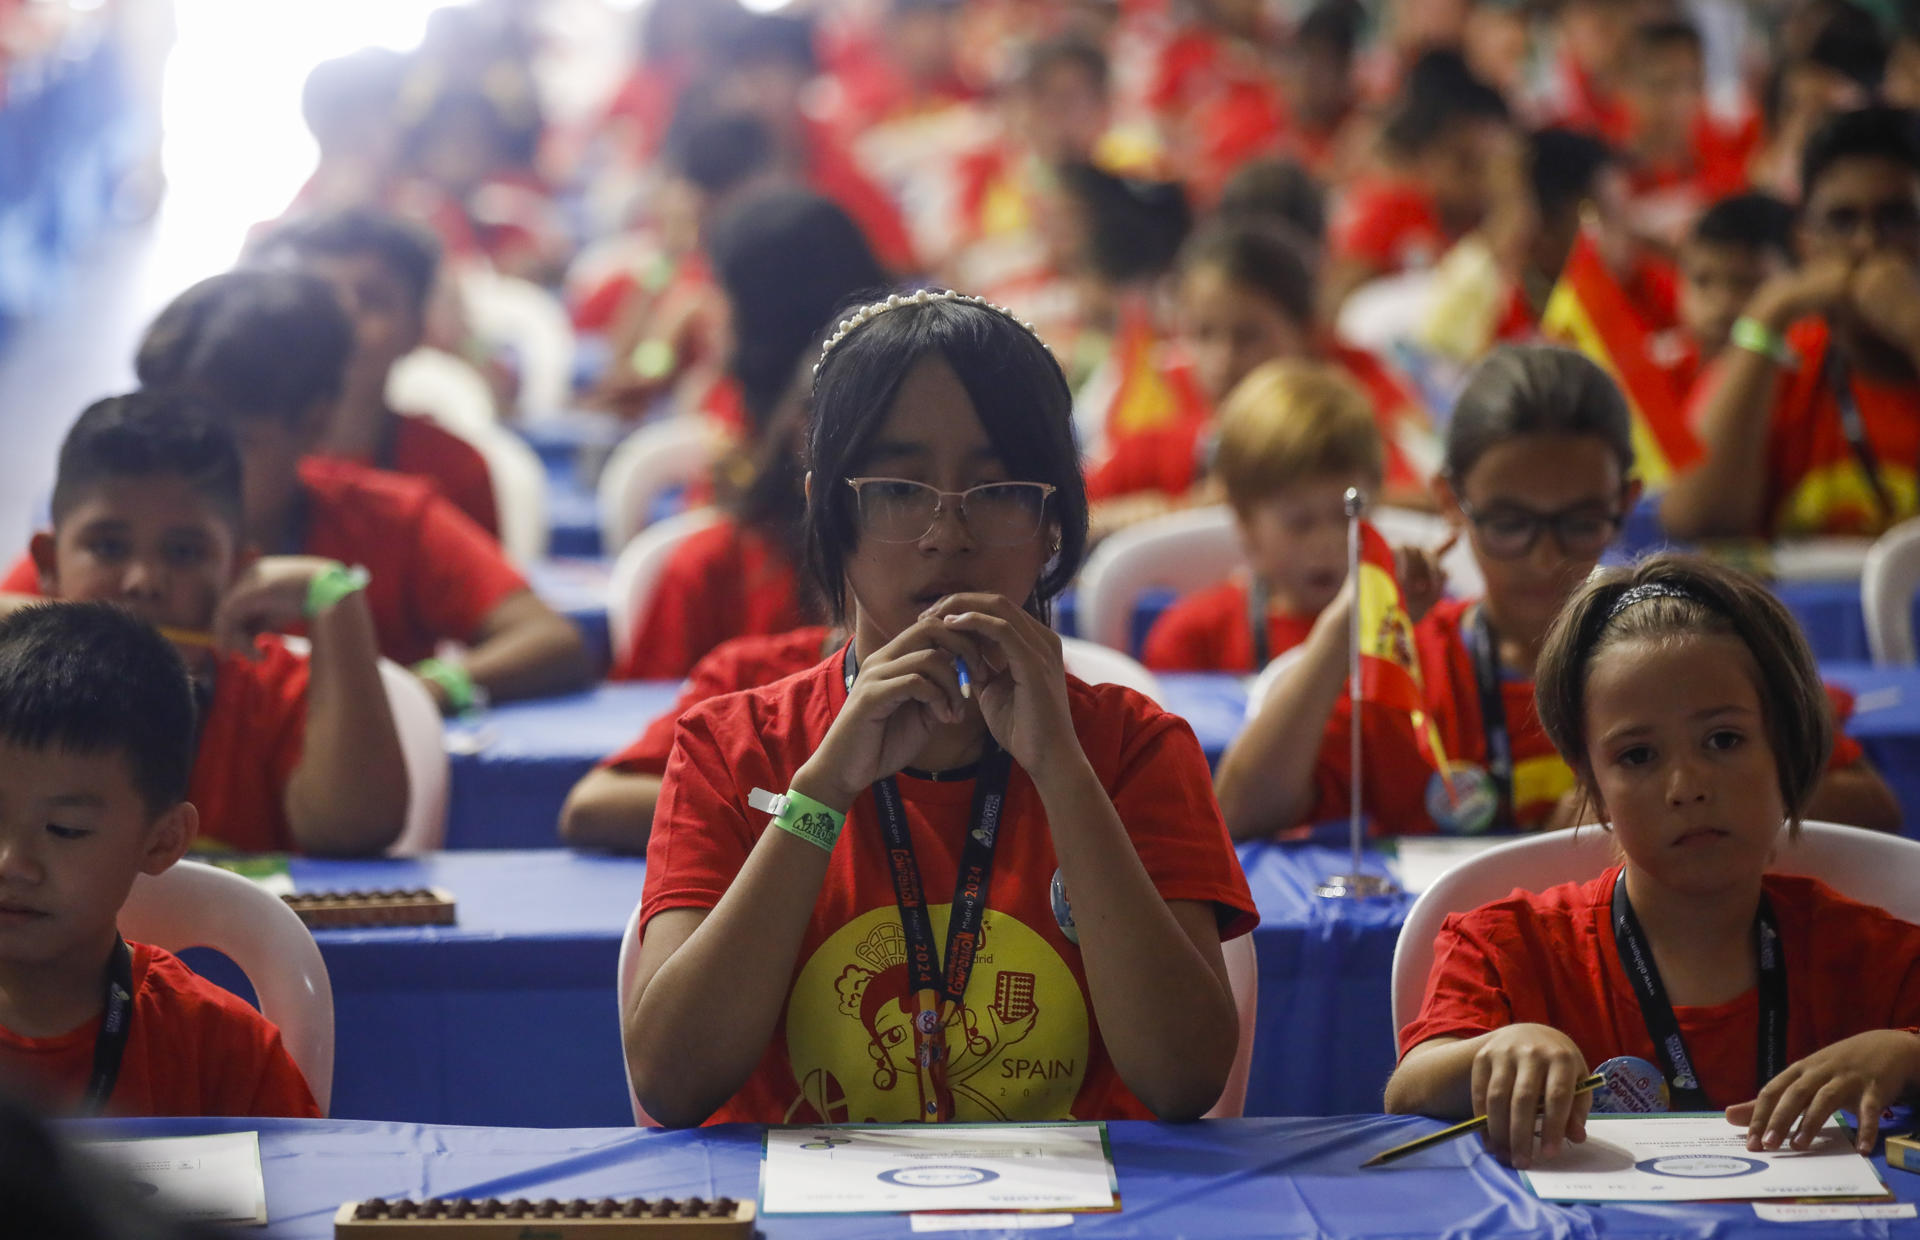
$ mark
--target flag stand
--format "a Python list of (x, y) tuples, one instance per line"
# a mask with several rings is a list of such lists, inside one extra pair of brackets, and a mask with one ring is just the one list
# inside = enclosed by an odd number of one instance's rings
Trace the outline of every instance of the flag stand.
[(1348, 568), (1353, 597), (1349, 637), (1350, 769), (1350, 865), (1347, 873), (1330, 875), (1314, 888), (1316, 896), (1333, 899), (1360, 899), (1398, 893), (1397, 884), (1383, 875), (1367, 873), (1362, 868), (1365, 834), (1365, 821), (1362, 800), (1362, 686), (1361, 663), (1363, 610), (1361, 595), (1361, 521), (1367, 498), (1356, 488), (1347, 488), (1343, 501), (1348, 524)]

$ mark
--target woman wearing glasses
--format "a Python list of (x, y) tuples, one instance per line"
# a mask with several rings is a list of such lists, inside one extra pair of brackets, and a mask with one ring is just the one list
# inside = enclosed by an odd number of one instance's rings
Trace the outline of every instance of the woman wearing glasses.
[[(1581, 806), (1573, 775), (1540, 726), (1534, 698), (1534, 667), (1550, 623), (1593, 570), (1637, 498), (1628, 407), (1608, 375), (1581, 354), (1545, 345), (1498, 348), (1471, 373), (1451, 416), (1436, 497), (1459, 537), (1466, 536), (1487, 588), (1481, 599), (1439, 599), (1438, 551), (1402, 550), (1402, 590), (1415, 625), (1416, 651), (1427, 708), (1449, 759), (1451, 787), (1441, 781), (1402, 713), (1366, 708), (1362, 749), (1364, 805), (1378, 834), (1534, 830), (1573, 825)], [(1235, 838), (1259, 837), (1349, 815), (1351, 714), (1345, 689), (1352, 602), (1351, 586), (1319, 617), (1297, 667), (1279, 681), (1220, 764), (1216, 790)], [(1855, 742), (1841, 736), (1808, 817), (1898, 829), (1898, 806)]]
[(1006, 313), (952, 293), (922, 293), (866, 307), (841, 325), (817, 368), (808, 450), (807, 549), (814, 582), (854, 636), (821, 665), (766, 688), (710, 701), (683, 717), (656, 814), (643, 906), (636, 996), (624, 1014), (626, 1055), (640, 1102), (666, 1123), (1198, 1117), (1218, 1099), (1236, 1049), (1236, 1018), (1219, 942), (1252, 928), (1253, 906), (1211, 793), (1206, 762), (1189, 727), (1129, 690), (1069, 678), (1046, 611), (1081, 561), (1088, 522), (1064, 377), (1043, 343)]

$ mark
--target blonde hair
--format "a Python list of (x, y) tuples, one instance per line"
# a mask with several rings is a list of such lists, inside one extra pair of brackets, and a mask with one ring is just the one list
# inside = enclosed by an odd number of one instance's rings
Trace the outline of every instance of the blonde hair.
[(1309, 478), (1357, 474), (1377, 485), (1383, 474), (1383, 449), (1369, 400), (1353, 380), (1335, 366), (1316, 362), (1270, 361), (1254, 369), (1229, 394), (1220, 408), (1214, 470), (1235, 509), (1243, 510)]

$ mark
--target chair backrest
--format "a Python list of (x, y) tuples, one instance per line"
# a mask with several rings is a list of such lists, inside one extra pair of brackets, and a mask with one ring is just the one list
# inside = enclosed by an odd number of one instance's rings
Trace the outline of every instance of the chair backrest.
[(516, 408), (522, 415), (536, 417), (564, 412), (571, 399), (576, 342), (572, 324), (563, 304), (554, 294), (527, 280), (477, 268), (465, 274), (460, 285), (469, 326), (488, 345), (508, 349), (514, 356), (519, 378)]
[(1768, 556), (1773, 578), (1780, 583), (1832, 582), (1853, 582), (1862, 578), (1875, 541), (1864, 537), (1824, 537), (1786, 540), (1772, 547)]
[(465, 360), (441, 350), (422, 346), (403, 357), (393, 366), (385, 389), (389, 407), (403, 412), (424, 414), (454, 433), (497, 424), (497, 414), (493, 395), (483, 375)]
[(716, 508), (702, 508), (680, 514), (645, 528), (630, 540), (617, 557), (609, 578), (607, 612), (613, 665), (617, 667), (625, 662), (631, 650), (634, 630), (673, 551), (686, 538), (723, 520), (725, 516)]
[(117, 918), (124, 937), (175, 952), (198, 947), (219, 950), (240, 968), (254, 988), (262, 1014), (278, 1027), (288, 1052), (301, 1071), (323, 1115), (329, 1112), (334, 1063), (334, 1004), (327, 967), (307, 927), (284, 902), (248, 879), (195, 861), (182, 861), (160, 876), (138, 876)]
[(688, 485), (705, 475), (723, 448), (720, 436), (704, 419), (690, 415), (672, 416), (642, 427), (619, 444), (608, 457), (597, 487), (603, 553), (616, 555), (647, 525), (661, 496), (676, 486)]
[(500, 544), (509, 557), (522, 567), (547, 558), (550, 540), (550, 518), (547, 474), (536, 451), (518, 436), (496, 425), (456, 431), (486, 459), (499, 519)]
[(1087, 639), (1116, 651), (1132, 652), (1131, 632), (1133, 615), (1139, 596), (1153, 587), (1185, 592), (1219, 582), (1246, 561), (1230, 508), (1220, 505), (1179, 512), (1143, 521), (1110, 535), (1096, 548), (1079, 574), (1077, 594), (1079, 632)]
[[(445, 745), (444, 721), (432, 695), (411, 671), (382, 657), (377, 664), (399, 740), (408, 780), (408, 809), (401, 833), (386, 851), (388, 856), (414, 856), (439, 850), (444, 844), (450, 792), (450, 761)], [(304, 658), (310, 656), (311, 642), (305, 637), (285, 636), (278, 638), (288, 650)]]
[(1259, 979), (1257, 955), (1254, 946), (1253, 935), (1249, 933), (1223, 943), (1222, 950), (1236, 1007), (1239, 1030), (1238, 1046), (1225, 1088), (1220, 1098), (1203, 1118), (1239, 1118), (1243, 1116), (1253, 1054), (1257, 1019)]
[(1129, 655), (1084, 639), (1062, 638), (1063, 659), (1067, 672), (1090, 684), (1110, 683), (1123, 685), (1139, 692), (1158, 705), (1164, 706), (1163, 690), (1157, 677), (1147, 668)]
[(616, 995), (617, 1005), (616, 1017), (623, 1047), (622, 1060), (629, 1098), (636, 1125), (642, 1127), (660, 1126), (648, 1116), (638, 1099), (632, 1084), (630, 1066), (625, 1053), (625, 1013), (628, 1007), (639, 962), (639, 934), (641, 905), (637, 902), (623, 930), (617, 961)]
[(1871, 658), (1876, 665), (1912, 665), (1917, 661), (1912, 621), (1913, 596), (1920, 587), (1920, 517), (1896, 525), (1877, 540), (1866, 556), (1861, 575), (1862, 603)]
[[(1514, 839), (1461, 862), (1444, 873), (1411, 905), (1399, 936), (1393, 958), (1391, 1003), (1395, 1033), (1419, 1011), (1432, 965), (1434, 939), (1446, 914), (1467, 911), (1507, 896), (1515, 889), (1537, 892), (1558, 884), (1592, 878), (1612, 863), (1616, 856), (1612, 834), (1595, 826)], [(1920, 841), (1831, 823), (1806, 822), (1797, 841), (1781, 837), (1770, 872), (1813, 876), (1852, 899), (1877, 906), (1905, 920), (1920, 922)]]

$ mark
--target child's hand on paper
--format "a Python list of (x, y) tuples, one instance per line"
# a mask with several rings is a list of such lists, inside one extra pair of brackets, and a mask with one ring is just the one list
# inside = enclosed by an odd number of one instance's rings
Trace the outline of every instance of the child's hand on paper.
[(1879, 1120), (1883, 1109), (1920, 1085), (1920, 1035), (1900, 1030), (1875, 1030), (1844, 1039), (1789, 1066), (1764, 1087), (1755, 1100), (1727, 1108), (1728, 1122), (1747, 1127), (1749, 1151), (1776, 1150), (1791, 1136), (1790, 1148), (1806, 1150), (1837, 1109), (1850, 1108), (1859, 1116), (1858, 1147), (1862, 1154), (1870, 1153), (1877, 1142)]
[(1560, 1154), (1564, 1141), (1584, 1142), (1590, 1094), (1574, 1092), (1588, 1073), (1586, 1058), (1568, 1035), (1547, 1025), (1524, 1023), (1507, 1026), (1486, 1037), (1473, 1061), (1471, 1083), (1472, 1110), (1488, 1115), (1485, 1143), (1494, 1154), (1517, 1169), (1526, 1169), (1532, 1162), (1536, 1115), (1539, 1121), (1539, 1156), (1545, 1160)]

